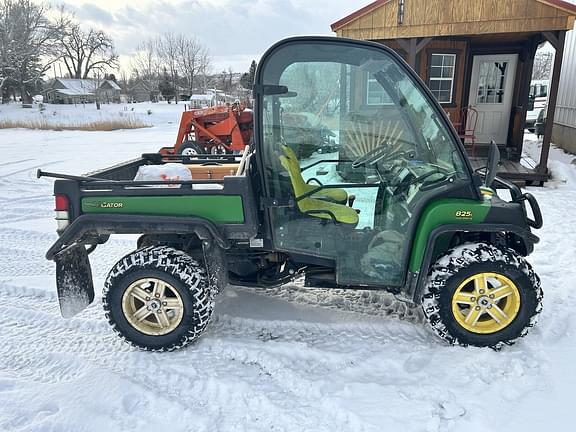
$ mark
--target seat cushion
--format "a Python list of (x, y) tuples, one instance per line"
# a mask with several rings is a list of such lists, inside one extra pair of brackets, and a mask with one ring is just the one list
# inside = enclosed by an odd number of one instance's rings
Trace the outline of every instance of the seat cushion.
[[(310, 196), (313, 198), (331, 201), (340, 204), (346, 204), (348, 199), (348, 194), (344, 189), (336, 188), (326, 188), (320, 190), (312, 195)], [(319, 186), (308, 184), (307, 183), (306, 188), (310, 191), (318, 188)]]
[(343, 205), (311, 198), (305, 198), (297, 202), (300, 211), (311, 216), (323, 219), (333, 220), (332, 215), (333, 215), (337, 222), (349, 225), (355, 226), (358, 224), (359, 218), (358, 213), (353, 208)]

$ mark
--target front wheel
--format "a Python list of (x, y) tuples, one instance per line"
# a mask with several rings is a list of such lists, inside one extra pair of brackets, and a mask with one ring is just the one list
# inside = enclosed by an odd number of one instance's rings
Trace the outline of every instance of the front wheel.
[(511, 345), (519, 338), (525, 336), (534, 325), (542, 307), (542, 292), (539, 279), (525, 259), (509, 249), (501, 249), (485, 243), (477, 243), (458, 246), (439, 259), (430, 272), (424, 292), (422, 303), (425, 316), (432, 329), (438, 336), (452, 344), (480, 346), (486, 346), (498, 349), (505, 345)]
[(197, 155), (206, 154), (206, 150), (200, 145), (194, 141), (186, 141), (181, 144), (181, 145), (178, 151), (178, 153), (184, 156), (192, 156)]
[(163, 246), (150, 246), (136, 251), (122, 258), (111, 270), (105, 282), (103, 294), (103, 304), (106, 316), (115, 331), (129, 343), (141, 349), (155, 351), (170, 351), (181, 348), (198, 339), (210, 321), (213, 309), (213, 291), (209, 285), (205, 269), (187, 254), (172, 248)]

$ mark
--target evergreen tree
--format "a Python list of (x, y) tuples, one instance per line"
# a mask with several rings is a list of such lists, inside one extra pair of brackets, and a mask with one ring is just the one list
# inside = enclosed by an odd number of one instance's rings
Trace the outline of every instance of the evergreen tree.
[(241, 86), (246, 89), (251, 90), (254, 83), (255, 76), (257, 64), (255, 60), (253, 60), (250, 67), (249, 71), (246, 73), (242, 74), (240, 81)]

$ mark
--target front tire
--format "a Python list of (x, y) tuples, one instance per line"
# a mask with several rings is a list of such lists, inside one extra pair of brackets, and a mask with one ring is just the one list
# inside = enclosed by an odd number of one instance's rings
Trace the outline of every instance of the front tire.
[(150, 246), (136, 251), (122, 258), (111, 270), (105, 282), (103, 293), (103, 306), (109, 322), (115, 331), (130, 344), (143, 350), (156, 351), (170, 351), (181, 348), (197, 340), (205, 329), (211, 318), (214, 304), (213, 300), (214, 294), (209, 285), (205, 269), (187, 254), (173, 248), (162, 246)]
[(205, 154), (207, 153), (205, 149), (195, 141), (184, 141), (178, 150), (178, 154), (185, 156), (191, 156)]
[(513, 345), (518, 338), (525, 336), (536, 323), (538, 315), (542, 308), (542, 292), (539, 279), (527, 261), (510, 249), (501, 249), (485, 243), (470, 243), (456, 247), (440, 258), (430, 271), (422, 299), (424, 314), (432, 330), (438, 336), (451, 344), (468, 345), (498, 349), (505, 345)]

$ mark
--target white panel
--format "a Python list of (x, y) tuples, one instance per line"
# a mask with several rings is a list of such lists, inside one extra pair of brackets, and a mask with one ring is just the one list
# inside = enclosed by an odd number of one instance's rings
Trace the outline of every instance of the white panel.
[(572, 30), (566, 34), (564, 54), (559, 86), (555, 119), (555, 123), (558, 123), (576, 128), (576, 30)]

